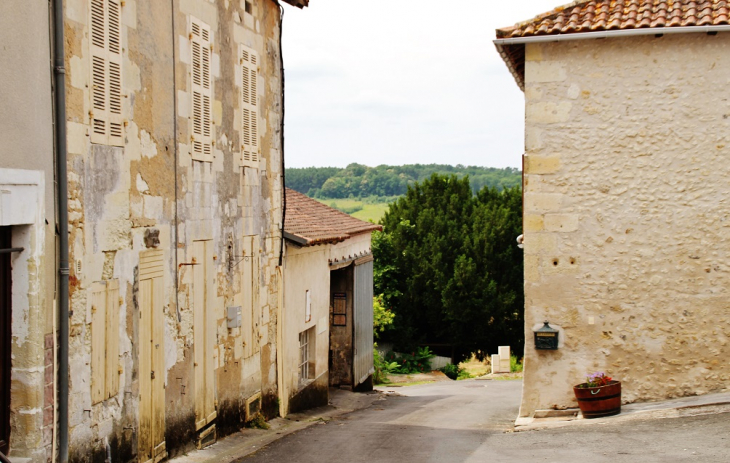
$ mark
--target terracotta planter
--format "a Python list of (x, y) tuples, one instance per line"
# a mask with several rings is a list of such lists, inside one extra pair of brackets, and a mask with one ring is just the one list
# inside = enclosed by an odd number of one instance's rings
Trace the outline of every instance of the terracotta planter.
[(586, 382), (574, 387), (574, 392), (584, 418), (592, 418), (615, 415), (621, 412), (621, 381), (610, 381), (606, 386), (592, 387), (585, 387)]

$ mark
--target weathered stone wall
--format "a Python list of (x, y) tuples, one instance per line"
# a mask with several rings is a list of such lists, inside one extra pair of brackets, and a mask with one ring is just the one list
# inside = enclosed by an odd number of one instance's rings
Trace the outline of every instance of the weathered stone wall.
[[(576, 406), (571, 387), (583, 381), (586, 374), (601, 370), (622, 381), (624, 402), (642, 401), (707, 393), (727, 388), (730, 377), (730, 297), (730, 219), (727, 201), (730, 172), (730, 101), (726, 91), (730, 69), (730, 34), (711, 35), (695, 34), (531, 44), (526, 48), (526, 140), (524, 209), (526, 322), (525, 377), (521, 416), (528, 416), (536, 409)], [(545, 319), (563, 329), (563, 346), (557, 351), (535, 351), (532, 332)]]
[[(328, 392), (329, 315), (330, 271), (328, 261), (330, 245), (322, 245), (300, 248), (290, 243), (287, 246), (284, 267), (285, 296), (284, 303), (285, 309), (282, 322), (282, 352), (280, 358), (283, 363), (282, 392), (282, 415), (319, 405), (327, 402)], [(314, 383), (308, 393), (300, 394), (299, 369), (300, 360), (299, 333), (314, 327), (314, 337), (311, 341), (315, 347), (310, 353), (314, 366), (313, 377)], [(306, 291), (310, 291), (311, 315), (307, 320), (306, 313)]]
[[(195, 445), (196, 372), (194, 362), (195, 350), (203, 347), (194, 340), (194, 286), (202, 283), (193, 278), (195, 265), (194, 242), (211, 242), (213, 282), (208, 308), (214, 321), (213, 336), (214, 388), (218, 436), (242, 426), (245, 399), (262, 392), (264, 406), (276, 402), (276, 318), (279, 286), (277, 276), (280, 239), (281, 207), (279, 7), (272, 0), (242, 1), (177, 0), (170, 2), (126, 0), (122, 8), (122, 76), (124, 144), (120, 147), (90, 143), (91, 85), (88, 0), (66, 0), (68, 101), (71, 274), (71, 460), (90, 461), (109, 444), (114, 459), (128, 460), (139, 452), (140, 375), (151, 375), (140, 369), (140, 332), (139, 291), (140, 253), (149, 249), (144, 233), (158, 229), (164, 264), (164, 340), (157, 345), (164, 350), (164, 437), (171, 456)], [(119, 394), (98, 404), (91, 404), (91, 284), (118, 279), (120, 301)], [(190, 21), (192, 16), (211, 27), (212, 110), (214, 150), (210, 161), (195, 160), (191, 155), (191, 70)], [(261, 158), (258, 168), (241, 167), (239, 45), (255, 49), (260, 56), (258, 84)], [(246, 297), (255, 299), (253, 311), (242, 328), (227, 328), (227, 307), (243, 306)], [(240, 258), (246, 241), (257, 245), (247, 255), (257, 268), (245, 280)], [(244, 358), (244, 342), (257, 345), (256, 353)]]

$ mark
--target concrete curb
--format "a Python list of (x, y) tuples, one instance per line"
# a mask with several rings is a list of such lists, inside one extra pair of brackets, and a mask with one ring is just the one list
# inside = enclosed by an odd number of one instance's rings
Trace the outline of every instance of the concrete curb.
[(284, 437), (315, 425), (326, 423), (338, 417), (370, 406), (377, 401), (385, 399), (384, 395), (376, 391), (368, 393), (355, 393), (347, 391), (330, 389), (330, 405), (290, 415), (285, 418), (275, 418), (268, 422), (270, 428), (266, 430), (256, 429), (245, 429), (219, 440), (214, 444), (202, 450), (195, 450), (167, 461), (176, 463), (229, 463), (249, 455), (274, 442)]
[(677, 399), (659, 402), (629, 404), (622, 406), (622, 413), (611, 417), (591, 419), (584, 419), (576, 409), (556, 411), (558, 416), (552, 416), (548, 413), (542, 413), (543, 417), (531, 418), (518, 418), (515, 423), (515, 432), (520, 432), (579, 425), (612, 424), (631, 421), (657, 419), (675, 418), (713, 414), (730, 413), (730, 393), (719, 393), (693, 397)]

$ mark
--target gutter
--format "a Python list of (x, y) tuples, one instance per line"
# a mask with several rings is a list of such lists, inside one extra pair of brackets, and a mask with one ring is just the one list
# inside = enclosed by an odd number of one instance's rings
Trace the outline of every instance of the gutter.
[(68, 194), (66, 114), (65, 83), (64, 16), (63, 0), (55, 0), (53, 4), (54, 12), (54, 58), (55, 135), (57, 203), (58, 237), (59, 252), (58, 259), (58, 291), (57, 295), (59, 324), (58, 343), (58, 400), (57, 404), (58, 418), (58, 462), (68, 463), (69, 437), (68, 418), (69, 381), (69, 256), (68, 233)]
[(672, 27), (651, 28), (616, 30), (591, 32), (580, 32), (565, 34), (522, 37), (500, 39), (496, 39), (492, 42), (497, 46), (502, 45), (568, 41), (596, 39), (635, 36), (662, 35), (693, 33), (730, 32), (730, 25), (717, 25), (715, 26), (694, 26)]

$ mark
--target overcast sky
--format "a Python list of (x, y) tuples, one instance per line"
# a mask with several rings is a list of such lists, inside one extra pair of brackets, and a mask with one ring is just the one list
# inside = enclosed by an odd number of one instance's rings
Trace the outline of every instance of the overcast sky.
[(288, 167), (343, 166), (353, 162), (374, 166), (381, 164), (443, 163), (500, 167), (520, 167), (524, 144), (524, 97), (494, 47), (495, 29), (526, 20), (567, 2), (563, 0), (359, 0), (312, 0), (309, 7), (301, 10), (287, 6), (284, 19), (284, 54), (286, 74), (286, 161)]

